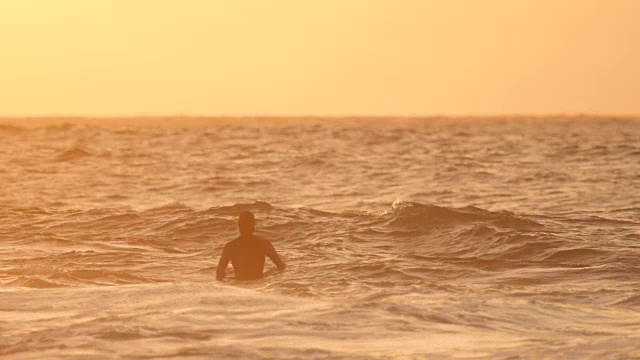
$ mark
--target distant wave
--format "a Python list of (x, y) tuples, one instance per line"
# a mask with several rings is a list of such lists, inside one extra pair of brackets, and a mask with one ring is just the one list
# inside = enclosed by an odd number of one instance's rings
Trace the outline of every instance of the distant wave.
[(24, 132), (25, 130), (23, 127), (15, 125), (9, 124), (4, 124), (0, 123), (0, 133), (16, 134)]
[(57, 156), (57, 160), (60, 161), (70, 161), (79, 159), (91, 156), (92, 154), (88, 151), (80, 147), (73, 147), (73, 148), (66, 150), (62, 152)]
[(48, 288), (65, 287), (65, 285), (57, 283), (57, 282), (44, 279), (41, 277), (18, 276), (18, 278), (10, 281), (5, 284), (5, 286), (16, 287), (44, 288)]

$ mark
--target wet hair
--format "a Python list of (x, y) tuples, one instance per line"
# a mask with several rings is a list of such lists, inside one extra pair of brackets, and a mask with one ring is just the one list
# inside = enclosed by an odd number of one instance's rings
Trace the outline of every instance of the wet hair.
[(239, 228), (241, 233), (247, 232), (253, 232), (253, 230), (255, 223), (255, 218), (253, 214), (249, 211), (244, 211), (239, 214), (238, 222)]

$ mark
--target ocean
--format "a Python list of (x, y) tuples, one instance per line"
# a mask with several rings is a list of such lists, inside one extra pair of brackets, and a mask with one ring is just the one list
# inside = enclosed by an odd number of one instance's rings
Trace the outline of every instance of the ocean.
[[(29, 119), (0, 121), (0, 354), (8, 359), (138, 359), (161, 358), (194, 359), (640, 359), (640, 120), (635, 118), (518, 116), (485, 118), (297, 118)], [(224, 244), (237, 236), (237, 214), (247, 209), (255, 213), (257, 234), (270, 239), (288, 267), (282, 274), (267, 260), (265, 278), (255, 281), (235, 281), (230, 266), (226, 281), (215, 281), (215, 269)]]

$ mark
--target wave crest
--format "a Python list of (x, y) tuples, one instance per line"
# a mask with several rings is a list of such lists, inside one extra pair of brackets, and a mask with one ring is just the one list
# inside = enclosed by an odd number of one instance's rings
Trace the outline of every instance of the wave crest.
[(532, 220), (519, 216), (507, 211), (493, 212), (470, 206), (463, 208), (455, 209), (433, 205), (410, 202), (395, 202), (391, 212), (386, 213), (387, 220), (387, 224), (393, 227), (410, 228), (433, 228), (438, 227), (472, 223), (484, 223), (503, 228), (520, 229), (524, 229), (542, 227), (542, 225)]
[(257, 200), (253, 203), (249, 204), (241, 204), (241, 203), (230, 206), (212, 207), (204, 212), (208, 214), (223, 215), (231, 215), (236, 216), (245, 211), (258, 212), (267, 212), (272, 210), (275, 208), (270, 204), (261, 200)]

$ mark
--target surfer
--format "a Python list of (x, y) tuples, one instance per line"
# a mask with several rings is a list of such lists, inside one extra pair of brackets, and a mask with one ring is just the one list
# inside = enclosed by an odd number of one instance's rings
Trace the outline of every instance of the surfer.
[(262, 277), (265, 260), (265, 256), (268, 256), (274, 263), (281, 272), (285, 269), (285, 265), (277, 253), (271, 242), (265, 239), (254, 235), (255, 219), (253, 214), (248, 211), (240, 213), (238, 224), (239, 226), (240, 236), (234, 240), (227, 243), (224, 248), (217, 267), (217, 280), (222, 280), (225, 276), (227, 265), (231, 261), (235, 274), (237, 280), (247, 280), (258, 279)]

